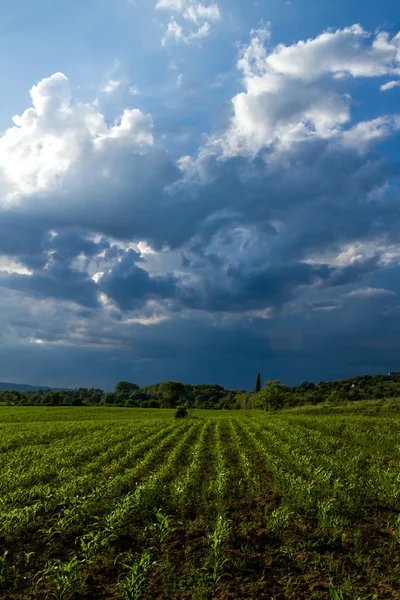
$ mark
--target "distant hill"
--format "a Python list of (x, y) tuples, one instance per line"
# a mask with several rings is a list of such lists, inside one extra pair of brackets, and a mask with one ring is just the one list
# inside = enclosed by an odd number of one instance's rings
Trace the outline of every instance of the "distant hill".
[(48, 390), (57, 391), (67, 389), (65, 388), (51, 388), (47, 386), (34, 386), (26, 384), (22, 384), (6, 382), (0, 382), (0, 391), (22, 391), (20, 392), (27, 391)]

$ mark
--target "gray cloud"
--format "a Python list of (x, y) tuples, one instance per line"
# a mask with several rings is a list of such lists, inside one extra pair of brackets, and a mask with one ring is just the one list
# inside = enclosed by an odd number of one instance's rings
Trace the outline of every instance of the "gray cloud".
[[(399, 275), (399, 167), (374, 147), (400, 128), (397, 115), (381, 115), (369, 122), (352, 122), (351, 81), (348, 77), (336, 78), (337, 73), (374, 78), (377, 70), (392, 75), (396, 38), (388, 39), (385, 53), (373, 53), (362, 31), (355, 27), (318, 39), (306, 54), (301, 44), (267, 53), (260, 31), (243, 53), (240, 64), (245, 92), (232, 98), (232, 119), (225, 130), (209, 138), (194, 157), (183, 157), (177, 164), (165, 148), (155, 145), (152, 117), (137, 110), (126, 110), (115, 124), (109, 124), (94, 105), (73, 104), (67, 78), (59, 72), (31, 89), (33, 104), (0, 139), (0, 301), (3, 379), (13, 378), (17, 353), (32, 366), (24, 374), (32, 383), (112, 385), (119, 377), (144, 383), (165, 378), (199, 381), (213, 380), (236, 387), (250, 386), (257, 369), (291, 383), (299, 379), (346, 375), (368, 368), (394, 367), (391, 353), (397, 346)], [(323, 44), (326, 68), (315, 62), (317, 44)], [(350, 41), (361, 37), (359, 62)], [(75, 373), (68, 382), (65, 368)], [(358, 290), (389, 290), (384, 294)]]
[(145, 269), (138, 267), (136, 263), (140, 256), (138, 253), (132, 250), (128, 250), (120, 261), (116, 263), (110, 271), (101, 278), (99, 287), (106, 295), (116, 303), (119, 308), (124, 309), (138, 308), (144, 304), (146, 300), (150, 300), (156, 298), (171, 298), (175, 296), (177, 292), (177, 278), (171, 274), (151, 277)]

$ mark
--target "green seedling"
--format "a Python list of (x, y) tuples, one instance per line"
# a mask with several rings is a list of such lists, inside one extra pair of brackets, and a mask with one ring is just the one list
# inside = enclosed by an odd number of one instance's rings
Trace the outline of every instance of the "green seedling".
[(5, 572), (6, 568), (6, 558), (8, 553), (6, 550), (1, 557), (0, 555), (0, 588), (4, 587), (6, 580), (6, 576)]
[(30, 552), (24, 552), (25, 563), (26, 564), (24, 565), (28, 567), (31, 561), (32, 557), (34, 554), (34, 552), (32, 551)]
[(158, 510), (156, 514), (156, 519), (154, 523), (149, 528), (156, 533), (157, 539), (157, 550), (161, 552), (161, 547), (168, 534), (172, 533), (176, 529), (173, 524), (171, 517), (163, 514), (161, 510)]
[(73, 589), (79, 580), (79, 576), (78, 567), (79, 563), (77, 557), (73, 556), (68, 562), (65, 562), (58, 560), (51, 564), (49, 564), (43, 572), (43, 576), (50, 590), (50, 591), (47, 597), (53, 600), (63, 600)]
[[(345, 599), (341, 591), (336, 591), (335, 588), (331, 587), (330, 586), (329, 591), (329, 592), (331, 600), (345, 600)], [(377, 597), (378, 598), (376, 594), (372, 594), (364, 598), (357, 598), (357, 600), (377, 600)]]
[(119, 584), (126, 600), (139, 600), (142, 599), (143, 589), (149, 574), (156, 562), (151, 561), (151, 551), (147, 548), (139, 560), (133, 558), (132, 553), (129, 554), (129, 564), (123, 563), (123, 565), (128, 571), (128, 575), (124, 581)]
[(210, 549), (210, 553), (207, 561), (206, 568), (209, 571), (211, 580), (211, 589), (212, 597), (215, 597), (217, 586), (223, 574), (223, 568), (229, 559), (222, 559), (221, 554), (222, 544), (229, 536), (231, 529), (231, 521), (225, 520), (220, 515), (217, 520), (215, 530), (209, 535)]

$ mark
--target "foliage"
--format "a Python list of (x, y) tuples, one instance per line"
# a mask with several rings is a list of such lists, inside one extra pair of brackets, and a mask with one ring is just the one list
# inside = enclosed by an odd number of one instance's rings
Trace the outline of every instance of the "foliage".
[(186, 390), (184, 384), (179, 382), (171, 381), (166, 382), (162, 383), (159, 389), (159, 394), (161, 395), (162, 403), (164, 407), (173, 407), (177, 406), (180, 402), (184, 402), (186, 398)]
[(149, 549), (146, 549), (139, 560), (133, 559), (132, 554), (129, 554), (130, 561), (127, 563), (123, 563), (123, 565), (128, 571), (128, 576), (119, 584), (126, 600), (140, 600), (143, 596), (143, 589), (150, 571), (155, 564), (156, 563), (151, 561), (151, 554)]
[(73, 407), (0, 407), (0, 451), (2, 455), (0, 486), (0, 596), (6, 598), (62, 599), (107, 597), (111, 599), (170, 598), (264, 597), (305, 599), (331, 596), (332, 600), (372, 600), (378, 596), (397, 598), (400, 530), (399, 443), (400, 414), (335, 414), (336, 406), (326, 415), (289, 411), (274, 412), (193, 410), (195, 419), (174, 420), (174, 409), (126, 409), (115, 405), (77, 410)]
[(255, 385), (254, 392), (257, 393), (261, 391), (261, 374), (259, 373), (258, 372)]
[(186, 407), (187, 406), (178, 406), (175, 411), (174, 416), (176, 419), (180, 419), (184, 418), (188, 416), (188, 411)]
[[(190, 407), (215, 410), (230, 409), (255, 409), (268, 406), (271, 392), (266, 392), (266, 388), (261, 388), (259, 392), (249, 392), (245, 390), (228, 390), (218, 384), (203, 384), (195, 385), (172, 381), (162, 382), (140, 388), (137, 384), (126, 381), (117, 382), (114, 392), (105, 392), (101, 389), (80, 387), (73, 390), (39, 390), (17, 391), (10, 390), (0, 391), (0, 404), (14, 405), (55, 406), (96, 406), (100, 404), (109, 407), (150, 408), (172, 408), (187, 403)], [(316, 383), (304, 381), (295, 387), (282, 386), (281, 391), (285, 393), (283, 408), (325, 404), (332, 407), (368, 400), (393, 400), (400, 395), (400, 373), (394, 372), (386, 375), (364, 375), (344, 380)], [(276, 398), (274, 411), (283, 404)], [(255, 391), (258, 387), (260, 378), (258, 373), (255, 385)], [(271, 387), (270, 382), (266, 387)]]
[(263, 389), (259, 392), (258, 396), (261, 406), (266, 410), (276, 410), (281, 409), (284, 407), (287, 396), (287, 388), (278, 380), (267, 380)]

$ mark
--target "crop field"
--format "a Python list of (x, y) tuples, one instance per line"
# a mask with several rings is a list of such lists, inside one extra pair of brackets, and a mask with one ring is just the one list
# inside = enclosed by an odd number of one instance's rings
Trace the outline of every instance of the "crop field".
[(254, 411), (194, 411), (191, 418), (174, 420), (172, 410), (92, 408), (0, 407), (0, 599), (189, 599), (311, 599), (400, 599), (400, 416), (296, 414), (290, 411), (273, 414)]

